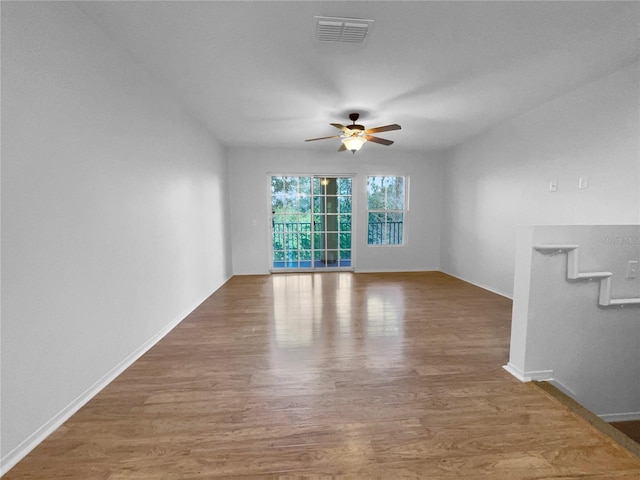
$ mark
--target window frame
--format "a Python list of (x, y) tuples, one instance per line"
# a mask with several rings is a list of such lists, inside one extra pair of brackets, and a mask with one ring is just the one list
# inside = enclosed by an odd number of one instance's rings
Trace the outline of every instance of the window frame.
[[(357, 211), (356, 184), (358, 177), (356, 173), (325, 174), (309, 173), (289, 173), (267, 172), (267, 214), (269, 218), (269, 263), (268, 268), (270, 272), (345, 271), (355, 271), (357, 235), (356, 227)], [(282, 212), (276, 213), (274, 206), (274, 179), (281, 181), (295, 179), (297, 184), (296, 194), (297, 199), (308, 198), (310, 202), (308, 212), (295, 211), (289, 214)], [(282, 232), (276, 230), (274, 225), (284, 222), (280, 217), (298, 217), (291, 222), (297, 224), (297, 229), (309, 222), (310, 227), (310, 248), (302, 248), (302, 231)], [(322, 179), (348, 180), (349, 194), (339, 188), (335, 193), (327, 192), (322, 183)], [(316, 200), (325, 202), (335, 198), (337, 211), (333, 212), (316, 211)], [(323, 253), (322, 257), (332, 252), (337, 256), (337, 266), (330, 261), (323, 266), (317, 265), (315, 254)], [(284, 248), (288, 233), (300, 236), (295, 248)], [(326, 244), (323, 237), (334, 232), (338, 243), (333, 247)], [(300, 182), (302, 178), (310, 180), (309, 196), (300, 190)], [(326, 228), (326, 221), (330, 218), (335, 218), (337, 222), (335, 230)], [(299, 221), (308, 213), (310, 222)], [(291, 252), (294, 256), (290, 259), (286, 258), (287, 252)], [(312, 253), (310, 258), (300, 256), (308, 252)], [(321, 228), (317, 228), (316, 223), (318, 217), (322, 217), (318, 224)], [(276, 248), (276, 239), (281, 244)], [(340, 200), (351, 199), (345, 203)]]
[[(365, 190), (367, 211), (366, 215), (367, 247), (402, 247), (407, 245), (407, 225), (409, 209), (409, 175), (405, 174), (367, 174)], [(370, 196), (369, 187), (371, 178), (402, 178), (404, 184), (403, 209), (389, 209), (387, 203), (383, 209), (375, 209), (370, 208)], [(402, 214), (401, 242), (397, 243), (370, 243), (370, 239), (369, 230), (370, 226), (369, 219), (371, 213), (378, 214), (384, 214), (385, 218), (385, 226), (387, 223), (386, 219), (388, 214)], [(387, 237), (386, 233), (382, 236)]]

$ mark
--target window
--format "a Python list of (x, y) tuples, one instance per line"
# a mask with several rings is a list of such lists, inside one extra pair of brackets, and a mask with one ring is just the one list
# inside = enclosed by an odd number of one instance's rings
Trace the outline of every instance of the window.
[(406, 177), (386, 176), (369, 176), (367, 183), (368, 205), (368, 245), (403, 245), (404, 224), (406, 209)]
[(352, 268), (352, 186), (353, 180), (351, 176), (271, 176), (272, 269)]

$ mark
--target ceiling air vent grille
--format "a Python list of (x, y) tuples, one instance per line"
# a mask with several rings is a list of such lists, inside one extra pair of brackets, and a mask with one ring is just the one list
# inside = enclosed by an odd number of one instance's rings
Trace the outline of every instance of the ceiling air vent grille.
[(325, 17), (315, 16), (316, 28), (316, 39), (320, 42), (355, 43), (363, 43), (367, 37), (370, 31), (374, 21), (372, 20), (349, 18)]

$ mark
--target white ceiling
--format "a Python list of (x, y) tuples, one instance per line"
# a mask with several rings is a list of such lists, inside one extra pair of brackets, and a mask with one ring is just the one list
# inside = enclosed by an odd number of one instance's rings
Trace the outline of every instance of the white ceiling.
[[(402, 130), (378, 135), (397, 142), (389, 148), (417, 150), (444, 149), (638, 59), (640, 31), (640, 2), (628, 2), (552, 2), (294, 1), (98, 2), (78, 2), (80, 9), (185, 103), (224, 145), (235, 145), (338, 149), (339, 139), (305, 143), (303, 139), (338, 134), (329, 122), (348, 123), (348, 112), (361, 112), (361, 121), (367, 128), (394, 123), (402, 124)], [(317, 43), (313, 36), (315, 15), (375, 19), (371, 33), (363, 45)]]

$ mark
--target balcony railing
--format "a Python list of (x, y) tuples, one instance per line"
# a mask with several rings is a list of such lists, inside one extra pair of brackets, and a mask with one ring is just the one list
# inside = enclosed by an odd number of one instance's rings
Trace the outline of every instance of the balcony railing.
[(283, 222), (281, 223), (273, 222), (273, 233), (311, 233), (311, 223), (289, 222)]
[[(368, 244), (373, 245), (401, 245), (403, 242), (403, 221), (395, 222), (370, 222), (368, 225)], [(273, 222), (273, 234), (283, 234), (300, 233), (306, 240), (311, 233), (311, 222)], [(322, 233), (319, 229), (317, 233)]]
[(401, 220), (396, 222), (370, 222), (368, 225), (368, 245), (401, 245), (403, 242), (403, 223)]

